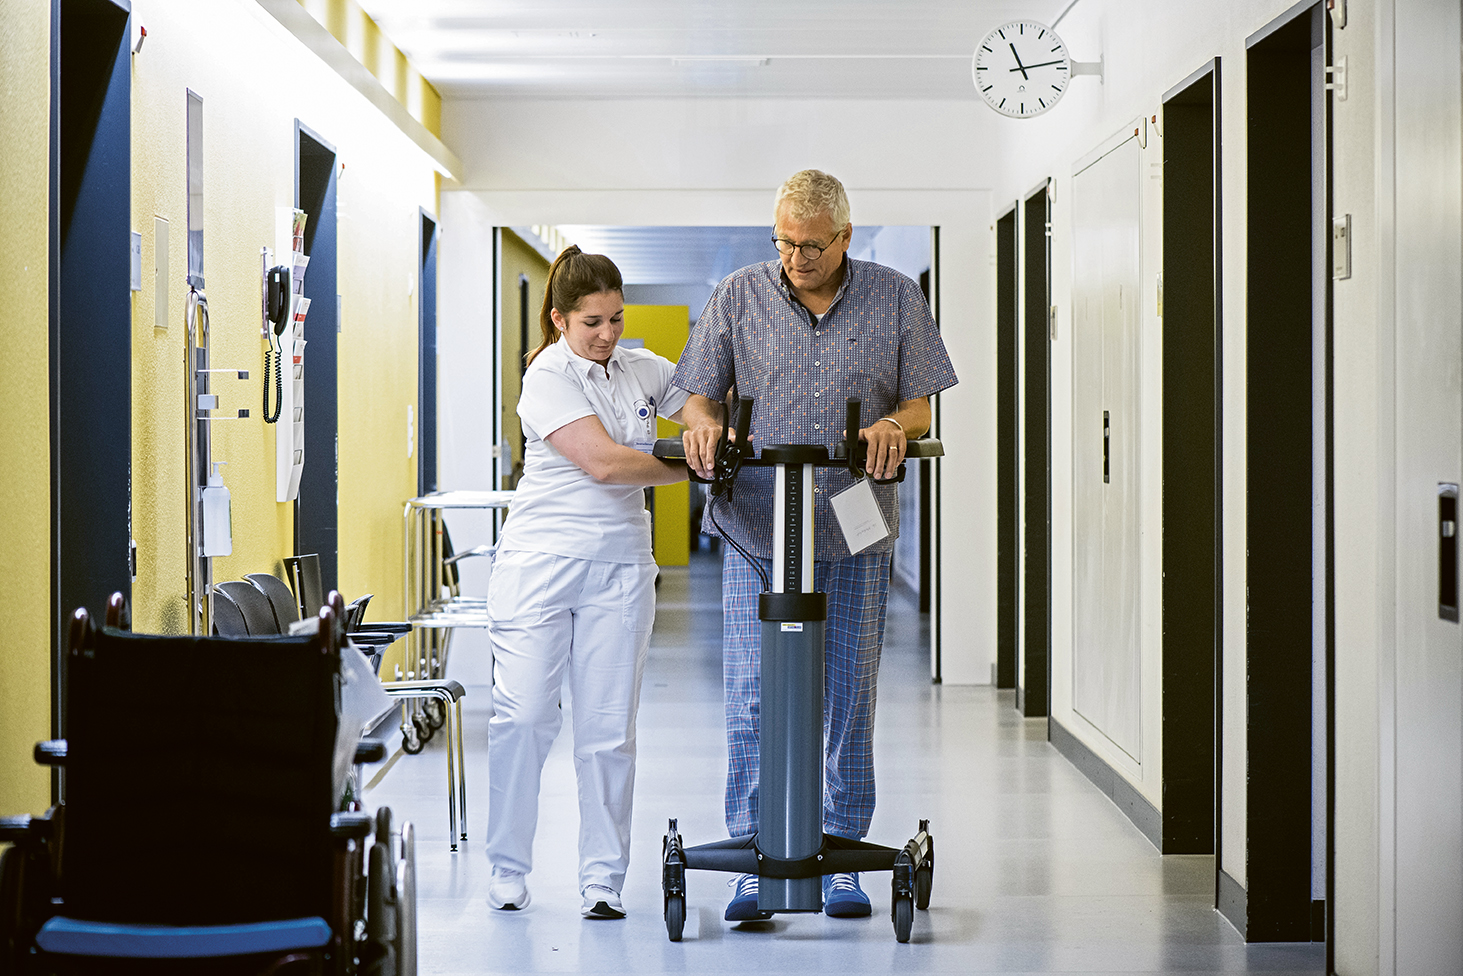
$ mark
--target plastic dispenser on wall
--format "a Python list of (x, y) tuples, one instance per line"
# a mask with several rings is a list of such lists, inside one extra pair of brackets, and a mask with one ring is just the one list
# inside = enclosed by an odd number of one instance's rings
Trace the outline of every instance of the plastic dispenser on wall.
[[(278, 385), (278, 425), (276, 429), (276, 497), (278, 502), (292, 501), (298, 497), (304, 458), (303, 385), (304, 323), (311, 301), (303, 296), (303, 283), (310, 258), (303, 253), (307, 213), (297, 209), (283, 206), (277, 210), (275, 254), (281, 257), (273, 270), (267, 250), (264, 256), (265, 319), (264, 336), (273, 344), (277, 341), (283, 363)], [(271, 277), (277, 289), (281, 281), (289, 282), (288, 309), (282, 329), (271, 324), (269, 291)], [(288, 274), (279, 273), (278, 268), (288, 268)]]

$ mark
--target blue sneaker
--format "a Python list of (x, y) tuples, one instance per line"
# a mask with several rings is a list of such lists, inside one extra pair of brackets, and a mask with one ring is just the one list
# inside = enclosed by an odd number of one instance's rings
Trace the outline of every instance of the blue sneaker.
[(858, 873), (838, 873), (824, 876), (822, 881), (823, 887), (824, 913), (830, 917), (847, 918), (867, 917), (871, 915), (871, 907), (869, 899), (860, 886)]
[(758, 876), (753, 874), (742, 874), (728, 882), (734, 885), (734, 895), (727, 908), (724, 916), (725, 920), (734, 922), (767, 920), (773, 916), (771, 912), (763, 911), (758, 908)]

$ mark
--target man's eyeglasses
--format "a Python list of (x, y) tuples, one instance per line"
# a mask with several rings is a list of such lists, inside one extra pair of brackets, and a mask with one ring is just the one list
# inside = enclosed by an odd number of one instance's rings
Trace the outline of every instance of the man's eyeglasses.
[(800, 250), (804, 258), (811, 261), (816, 261), (833, 242), (831, 240), (829, 245), (819, 245), (808, 243), (800, 244), (774, 236), (771, 240), (780, 254), (787, 256), (792, 255), (795, 250)]

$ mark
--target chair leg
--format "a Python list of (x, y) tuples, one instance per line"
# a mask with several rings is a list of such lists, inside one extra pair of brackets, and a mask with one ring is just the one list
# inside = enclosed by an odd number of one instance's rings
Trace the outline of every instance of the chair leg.
[(453, 745), (457, 723), (453, 717), (451, 697), (445, 693), (440, 699), (447, 714), (448, 732), (447, 753), (447, 795), (449, 810), (449, 828), (450, 852), (457, 852), (459, 841), (457, 801), (456, 787), (458, 778), (457, 759)]
[(461, 820), (461, 841), (466, 842), (468, 838), (467, 797), (465, 774), (465, 759), (463, 743), (463, 726), (460, 699), (454, 699), (447, 708), (454, 719), (455, 731), (454, 741), (449, 741), (449, 747), (455, 747), (457, 757), (459, 801)]

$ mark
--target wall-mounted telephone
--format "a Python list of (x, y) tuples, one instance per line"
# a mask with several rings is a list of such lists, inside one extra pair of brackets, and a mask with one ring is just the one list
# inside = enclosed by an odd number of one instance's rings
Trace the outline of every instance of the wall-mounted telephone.
[(266, 276), (266, 301), (267, 337), (274, 356), (275, 402), (272, 410), (270, 406), (270, 351), (265, 352), (263, 394), (264, 423), (272, 424), (278, 421), (283, 405), (283, 351), (281, 338), (289, 324), (292, 296), (290, 267), (278, 265), (269, 269)]

